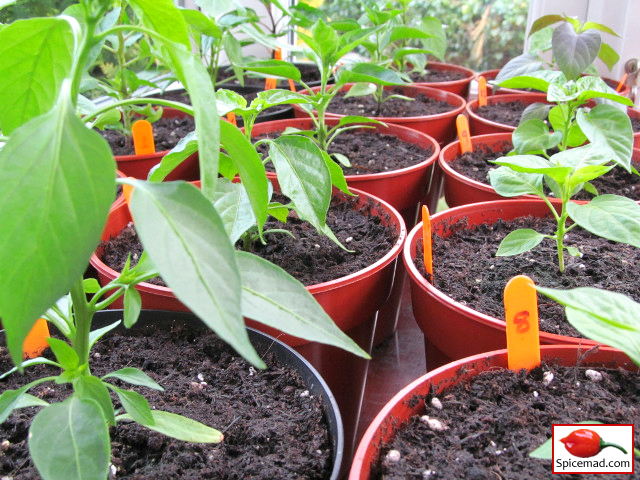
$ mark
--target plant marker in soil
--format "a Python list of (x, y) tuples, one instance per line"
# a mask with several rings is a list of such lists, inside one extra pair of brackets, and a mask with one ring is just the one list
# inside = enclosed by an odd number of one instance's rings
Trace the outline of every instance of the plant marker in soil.
[(478, 81), (478, 107), (487, 106), (487, 93), (486, 78), (483, 76), (479, 76)]
[(619, 83), (616, 88), (616, 92), (620, 92), (622, 89), (625, 83), (628, 76), (628, 73), (625, 73), (621, 79)]
[(534, 283), (530, 278), (524, 275), (518, 275), (509, 281), (504, 290), (504, 299), (508, 357), (508, 368), (515, 371), (523, 369), (529, 370), (540, 365), (540, 353), (537, 296)]
[(23, 342), (23, 358), (35, 358), (41, 355), (41, 354), (49, 345), (46, 339), (51, 336), (48, 328), (48, 324), (46, 320), (40, 317), (36, 322)]
[(235, 113), (231, 112), (230, 112), (226, 114), (227, 120), (233, 125), (237, 127), (237, 122)]
[(155, 153), (155, 144), (153, 136), (153, 129), (151, 123), (146, 120), (137, 120), (132, 126), (132, 131), (135, 153), (137, 155), (142, 155)]
[[(131, 199), (134, 188), (132, 185), (128, 184), (122, 184), (122, 189), (126, 204), (130, 208), (131, 203)], [(129, 177), (127, 178), (133, 179), (133, 177)]]
[(430, 216), (429, 211), (426, 205), (422, 205), (422, 210), (423, 234), (423, 247), (424, 263), (426, 272), (431, 276), (431, 282), (433, 282), (432, 248), (432, 240), (431, 229)]
[(460, 148), (461, 154), (473, 152), (472, 144), (470, 138), (469, 126), (467, 117), (462, 114), (459, 114), (456, 119), (456, 126), (459, 140), (460, 144)]

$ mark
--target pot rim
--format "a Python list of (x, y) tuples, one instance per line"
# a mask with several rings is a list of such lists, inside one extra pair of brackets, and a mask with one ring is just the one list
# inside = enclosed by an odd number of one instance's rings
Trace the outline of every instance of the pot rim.
[(432, 66), (435, 70), (442, 71), (450, 70), (464, 73), (465, 77), (461, 79), (438, 82), (414, 82), (413, 85), (424, 86), (428, 86), (437, 88), (439, 86), (445, 86), (462, 85), (470, 82), (476, 78), (476, 71), (460, 65), (444, 62), (428, 61), (426, 67), (428, 70)]
[[(546, 97), (546, 93), (528, 92), (523, 92), (521, 93), (493, 95), (487, 97), (487, 104), (490, 105), (496, 103), (503, 103), (520, 100), (527, 104), (531, 104), (536, 102), (547, 103)], [(476, 113), (478, 106), (478, 99), (468, 101), (465, 107), (466, 114), (476, 121), (483, 124), (511, 132), (515, 131), (516, 127), (492, 121), (481, 116)]]

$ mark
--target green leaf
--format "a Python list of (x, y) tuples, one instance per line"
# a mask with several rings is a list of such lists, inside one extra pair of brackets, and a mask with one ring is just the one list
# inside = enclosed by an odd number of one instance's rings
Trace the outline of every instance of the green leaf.
[(202, 11), (206, 13), (209, 17), (216, 18), (225, 13), (236, 8), (234, 0), (195, 0), (195, 4), (200, 7)]
[(299, 215), (303, 219), (308, 221), (319, 230), (326, 224), (326, 213), (329, 207), (332, 191), (331, 175), (321, 150), (310, 138), (294, 135), (292, 136), (282, 136), (270, 142), (269, 155), (275, 167), (282, 193), (292, 200)]
[(216, 39), (221, 39), (222, 33), (219, 27), (215, 23), (215, 22), (200, 11), (193, 9), (181, 8), (180, 12), (184, 18), (188, 25), (200, 33)]
[(93, 330), (89, 335), (89, 348), (91, 349), (96, 342), (104, 335), (118, 326), (122, 322), (119, 320), (109, 325), (99, 329)]
[(553, 51), (554, 58), (559, 68), (569, 80), (577, 79), (596, 58), (600, 49), (601, 43), (601, 39), (599, 33), (592, 31), (585, 31), (578, 34), (572, 26), (567, 23), (563, 23), (555, 29), (552, 37)]
[(255, 225), (256, 222), (246, 190), (242, 183), (234, 183), (225, 179), (220, 179), (215, 198), (214, 205), (220, 216), (232, 244), (233, 244), (250, 228)]
[[(153, 426), (145, 425), (145, 427), (181, 441), (196, 443), (218, 443), (222, 441), (224, 437), (222, 433), (199, 422), (169, 412), (153, 410), (151, 413), (155, 423)], [(121, 415), (118, 419), (127, 420), (132, 420), (131, 415)]]
[[(44, 364), (54, 366), (60, 368), (60, 366), (58, 363), (43, 357), (35, 357), (37, 358), (28, 359), (22, 362), (19, 366), (23, 369), (29, 366), (36, 365)], [(18, 367), (14, 367), (9, 370), (1, 374), (0, 375), (0, 380), (4, 379), (14, 372), (18, 371)]]
[(629, 117), (626, 113), (611, 105), (602, 104), (595, 107), (588, 113), (581, 109), (577, 113), (576, 118), (577, 122), (585, 136), (589, 139), (591, 143), (600, 145), (610, 148), (614, 155), (613, 160), (628, 171), (630, 171), (631, 159), (633, 144), (633, 132)]
[(640, 325), (637, 314), (640, 305), (627, 296), (616, 292), (588, 287), (582, 287), (569, 290), (563, 290), (535, 287), (539, 292), (555, 300), (566, 307), (566, 312), (569, 322), (581, 333), (586, 337), (600, 343), (620, 349), (628, 355), (636, 364), (640, 366)]
[(151, 409), (146, 398), (137, 392), (121, 389), (111, 384), (107, 384), (109, 388), (115, 392), (130, 418), (137, 423), (144, 426), (149, 427), (153, 426), (155, 423)]
[(513, 256), (530, 250), (536, 247), (546, 237), (532, 229), (518, 229), (508, 234), (502, 241), (495, 255), (498, 256)]
[(310, 48), (316, 53), (324, 66), (332, 66), (339, 58), (337, 58), (336, 52), (338, 48), (339, 38), (335, 29), (328, 25), (320, 18), (311, 29), (311, 34), (313, 42), (312, 44), (307, 43)]
[(620, 57), (618, 53), (608, 44), (603, 42), (598, 53), (598, 57), (606, 66), (611, 71), (615, 64), (619, 61)]
[(101, 287), (97, 280), (94, 278), (87, 278), (83, 281), (85, 293), (91, 294), (95, 293), (99, 291)]
[(512, 135), (513, 148), (519, 153), (523, 153), (549, 149), (554, 147), (559, 144), (562, 138), (562, 133), (558, 132), (550, 132), (546, 123), (539, 119), (535, 118), (520, 123)]
[(103, 419), (97, 404), (90, 400), (82, 400), (72, 396), (63, 402), (49, 405), (37, 414), (31, 425), (29, 435), (29, 449), (31, 457), (44, 480), (104, 480), (108, 475), (110, 456), (110, 439), (107, 424)]
[(618, 34), (613, 30), (607, 26), (599, 23), (588, 21), (583, 24), (583, 25), (581, 29), (583, 31), (587, 30), (592, 29), (598, 30), (612, 35), (617, 37), (621, 36)]
[(144, 372), (134, 367), (127, 367), (108, 373), (102, 377), (103, 380), (107, 378), (116, 378), (133, 385), (142, 386), (160, 391), (164, 391), (163, 388)]
[(239, 114), (241, 110), (247, 109), (247, 101), (243, 96), (236, 92), (225, 89), (220, 89), (215, 92), (217, 108), (220, 116), (225, 115), (230, 112), (238, 111)]
[(83, 400), (87, 399), (92, 400), (99, 406), (102, 412), (102, 418), (106, 421), (108, 425), (112, 426), (116, 424), (114, 411), (110, 396), (106, 386), (99, 378), (88, 375), (81, 375), (74, 383), (74, 390), (79, 399)]
[(124, 324), (126, 328), (130, 328), (137, 322), (142, 306), (140, 294), (135, 288), (134, 286), (129, 286), (125, 288), (124, 299)]
[(640, 206), (636, 202), (625, 197), (607, 194), (598, 196), (586, 204), (567, 203), (567, 211), (571, 219), (582, 227), (598, 236), (614, 241), (640, 247)]
[(524, 122), (528, 120), (534, 119), (538, 119), (542, 121), (546, 120), (552, 107), (552, 105), (547, 104), (538, 102), (534, 102), (526, 107), (522, 113), (520, 121), (520, 125)]
[(578, 101), (581, 105), (593, 98), (605, 98), (631, 107), (633, 104), (629, 98), (619, 95), (608, 85), (600, 77), (592, 76), (583, 76), (576, 81), (576, 88), (580, 93)]
[(430, 34), (419, 28), (416, 28), (404, 25), (400, 25), (398, 26), (392, 27), (391, 31), (390, 40), (392, 42), (399, 40), (410, 39), (427, 39), (432, 37), (435, 35)]
[(24, 393), (19, 399), (15, 406), (15, 409), (27, 408), (32, 407), (46, 407), (49, 403), (37, 397), (30, 394)]
[(336, 85), (342, 85), (348, 83), (370, 82), (379, 85), (400, 85), (406, 83), (398, 73), (392, 70), (374, 64), (364, 63), (347, 64), (340, 68), (336, 74)]
[(588, 140), (577, 123), (573, 123), (570, 127), (567, 137), (567, 147), (577, 147), (583, 145)]
[(502, 167), (491, 170), (489, 174), (490, 183), (499, 195), (506, 197), (513, 197), (528, 194), (535, 194), (542, 198), (545, 196), (542, 185), (543, 177), (541, 174), (529, 173), (523, 173), (517, 172), (508, 167)]
[(70, 345), (63, 341), (62, 340), (50, 337), (46, 339), (58, 362), (64, 370), (74, 370), (79, 366), (80, 360), (77, 354)]
[(527, 53), (514, 58), (505, 64), (495, 78), (495, 82), (499, 84), (503, 81), (515, 77), (517, 77), (541, 70), (543, 66), (543, 62), (535, 55)]
[(530, 36), (540, 30), (561, 21), (564, 21), (564, 17), (561, 15), (552, 14), (554, 15), (547, 15), (540, 17), (534, 21), (529, 32), (529, 36)]
[(179, 299), (221, 337), (249, 361), (259, 366), (264, 365), (249, 342), (239, 306), (241, 291), (240, 278), (233, 249), (220, 218), (212, 203), (206, 199), (196, 187), (184, 182), (152, 183), (128, 179), (135, 187), (132, 195), (131, 210), (138, 234), (147, 253), (168, 285)]
[(177, 145), (172, 149), (162, 158), (160, 163), (153, 167), (148, 174), (148, 180), (156, 182), (162, 181), (178, 166), (191, 155), (198, 151), (198, 142), (196, 133), (195, 131), (187, 134), (185, 137), (181, 138)]
[(565, 247), (565, 248), (570, 255), (574, 257), (581, 257), (582, 255), (582, 254), (578, 248), (574, 247)]
[(242, 65), (244, 69), (273, 77), (281, 77), (294, 80), (295, 81), (300, 81), (301, 77), (300, 70), (289, 62), (281, 60), (261, 60), (247, 63)]
[(87, 129), (76, 116), (67, 97), (56, 104), (54, 109), (18, 128), (0, 151), (0, 184), (7, 186), (0, 193), (0, 216), (2, 223), (0, 240), (0, 312), (7, 335), (7, 343), (15, 364), (21, 362), (23, 341), (35, 321), (54, 303), (69, 292), (73, 284), (81, 278), (86, 268), (88, 259), (98, 243), (114, 196), (115, 184), (115, 164), (107, 143), (96, 133)]
[(572, 93), (568, 93), (563, 86), (552, 84), (550, 84), (547, 91), (547, 99), (549, 102), (562, 103), (567, 103), (577, 98), (580, 94), (580, 92), (575, 91)]
[(370, 95), (377, 90), (377, 86), (371, 83), (356, 83), (351, 87), (345, 95), (344, 98), (359, 96), (365, 96)]
[(257, 98), (264, 101), (264, 108), (284, 104), (306, 104), (310, 103), (309, 95), (307, 95), (282, 89), (270, 89), (272, 90), (262, 91), (257, 94)]
[(431, 35), (431, 37), (421, 40), (422, 47), (428, 51), (441, 61), (444, 59), (447, 47), (447, 41), (445, 32), (441, 20), (433, 16), (428, 16), (423, 18), (422, 19), (419, 28), (423, 31)]
[(250, 201), (259, 229), (265, 223), (267, 215), (266, 211), (269, 198), (268, 191), (268, 183), (264, 166), (260, 157), (253, 146), (237, 127), (227, 122), (221, 122), (221, 144), (227, 152), (237, 169)]
[(129, 4), (133, 9), (138, 17), (146, 27), (156, 32), (166, 38), (172, 41), (182, 45), (189, 51), (191, 47), (186, 22), (179, 9), (174, 4), (172, 0), (129, 0)]
[(236, 254), (242, 277), (243, 290), (242, 299), (242, 312), (245, 316), (297, 337), (336, 346), (362, 357), (368, 358), (367, 354), (359, 348), (357, 344), (342, 332), (303, 285), (279, 267), (261, 258), (246, 252), (238, 251)]
[(69, 76), (73, 61), (74, 39), (71, 27), (68, 21), (58, 18), (34, 18), (15, 22), (0, 31), (0, 97), (0, 128), (4, 135), (10, 135), (16, 128), (30, 120), (47, 112), (53, 107), (63, 80)]
[[(333, 160), (327, 153), (323, 151), (322, 153), (326, 164), (329, 170), (331, 178), (331, 183), (337, 188), (341, 191), (349, 195), (353, 195), (349, 190), (342, 168), (335, 162)], [(341, 156), (345, 158), (344, 155), (338, 154), (334, 154), (336, 157)]]
[(530, 35), (529, 48), (530, 53), (546, 52), (551, 50), (552, 46), (551, 39), (552, 39), (553, 29), (549, 27), (546, 27), (536, 32), (532, 35)]
[(563, 184), (565, 180), (572, 170), (570, 167), (559, 167), (542, 157), (534, 155), (516, 155), (514, 156), (502, 157), (490, 162), (509, 167), (515, 171), (523, 173), (531, 173), (548, 175), (552, 178), (559, 184)]
[(547, 92), (550, 84), (562, 84), (566, 83), (566, 79), (563, 73), (559, 71), (547, 70), (540, 70), (537, 71), (499, 81), (496, 78), (495, 83), (500, 87), (519, 89), (524, 88), (530, 88), (544, 92)]

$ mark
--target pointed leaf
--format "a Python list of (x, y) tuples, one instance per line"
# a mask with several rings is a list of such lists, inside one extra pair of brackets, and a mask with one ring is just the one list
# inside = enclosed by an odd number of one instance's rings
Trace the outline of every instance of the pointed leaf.
[[(332, 184), (341, 191), (349, 195), (353, 195), (349, 190), (342, 168), (335, 162), (331, 158), (326, 152), (322, 152), (326, 164), (329, 170)], [(338, 154), (333, 154), (338, 158), (338, 156), (344, 157), (348, 161), (344, 155)]]
[(118, 326), (122, 322), (119, 320), (109, 325), (99, 329), (94, 330), (90, 333), (89, 338), (89, 348), (91, 349), (96, 342), (104, 335)]
[(605, 98), (631, 107), (634, 103), (628, 98), (616, 93), (615, 90), (608, 85), (600, 77), (592, 76), (583, 76), (576, 81), (576, 87), (580, 93), (578, 100), (579, 104), (584, 104), (589, 100), (595, 98)]
[(620, 58), (619, 54), (608, 44), (603, 42), (598, 53), (598, 58), (606, 65), (609, 70), (611, 70), (619, 60)]
[(539, 70), (503, 80), (495, 80), (495, 83), (500, 87), (520, 89), (518, 88), (531, 88), (543, 92), (547, 92), (550, 84), (562, 84), (566, 83), (566, 79), (563, 73), (559, 71), (545, 70)]
[(114, 425), (116, 424), (114, 411), (110, 396), (106, 386), (99, 378), (93, 376), (83, 375), (78, 378), (76, 382), (74, 382), (74, 390), (79, 399), (84, 400), (84, 399), (93, 400), (100, 408), (102, 412), (102, 418), (110, 425)]
[(191, 155), (198, 151), (198, 144), (196, 132), (195, 131), (187, 134), (185, 137), (181, 138), (177, 145), (166, 155), (162, 158), (160, 163), (153, 167), (148, 174), (149, 181), (162, 181), (178, 166)]
[(46, 480), (104, 480), (108, 475), (110, 456), (110, 441), (108, 428), (96, 403), (90, 400), (81, 400), (73, 396), (63, 402), (49, 405), (38, 413), (31, 424), (29, 435), (29, 451), (39, 473)]
[(156, 32), (166, 38), (172, 41), (182, 45), (189, 50), (191, 46), (186, 22), (180, 11), (174, 4), (172, 0), (129, 0), (129, 4), (133, 9), (138, 17), (146, 27)]
[(242, 183), (235, 183), (221, 179), (218, 187), (216, 191), (214, 205), (220, 216), (232, 244), (233, 244), (250, 228), (255, 225), (256, 222), (246, 190)]
[(263, 100), (265, 104), (264, 108), (284, 104), (306, 104), (310, 102), (310, 99), (308, 95), (281, 89), (271, 89), (273, 90), (262, 91), (257, 94), (257, 98)]
[(57, 362), (66, 370), (71, 370), (76, 369), (79, 365), (79, 359), (78, 355), (70, 345), (60, 339), (52, 338), (46, 338), (47, 341), (56, 358)]
[[(222, 433), (201, 423), (185, 417), (168, 412), (153, 410), (151, 413), (155, 423), (154, 425), (144, 425), (150, 429), (179, 440), (196, 443), (218, 443), (222, 441), (224, 437)], [(129, 415), (121, 415), (119, 418), (127, 420), (133, 420)]]
[(163, 392), (165, 390), (150, 377), (142, 371), (133, 367), (127, 367), (108, 373), (102, 377), (103, 380), (107, 378), (116, 378), (133, 385), (142, 386)]
[(124, 304), (124, 324), (126, 328), (130, 328), (137, 322), (142, 306), (140, 293), (132, 286), (130, 286), (125, 289), (123, 304)]
[(549, 115), (550, 110), (552, 109), (552, 105), (538, 102), (534, 102), (526, 107), (521, 116), (520, 123), (521, 124), (526, 121), (532, 119), (546, 120)]
[(562, 15), (558, 15), (552, 14), (554, 15), (546, 15), (539, 18), (534, 21), (529, 32), (529, 36), (530, 36), (540, 30), (561, 21), (564, 21), (564, 17)]
[(364, 63), (348, 64), (340, 68), (336, 74), (336, 84), (342, 85), (348, 83), (370, 82), (379, 85), (400, 85), (406, 83), (398, 73), (394, 71), (374, 64)]
[(183, 303), (244, 357), (256, 365), (264, 365), (249, 342), (239, 306), (241, 291), (240, 277), (235, 259), (234, 251), (218, 214), (211, 202), (207, 200), (195, 186), (184, 182), (152, 183), (135, 180), (129, 180), (135, 187), (132, 195), (131, 210), (138, 234), (147, 253), (158, 269), (166, 283)]
[(0, 151), (0, 184), (5, 186), (0, 193), (0, 216), (2, 223), (0, 240), (0, 312), (7, 335), (7, 343), (15, 364), (21, 362), (23, 341), (38, 317), (60, 298), (69, 292), (73, 283), (82, 277), (89, 257), (97, 245), (114, 195), (115, 185), (115, 164), (107, 143), (95, 132), (88, 130), (76, 116), (69, 101), (59, 101), (54, 109), (18, 128)]
[(517, 153), (524, 153), (550, 149), (559, 144), (563, 134), (559, 132), (550, 132), (546, 123), (541, 120), (533, 118), (520, 123), (513, 133), (512, 138), (513, 146)]
[(585, 31), (578, 34), (569, 23), (564, 23), (555, 28), (552, 39), (554, 58), (560, 69), (569, 80), (577, 79), (596, 58), (600, 49), (601, 43), (600, 35), (594, 31)]
[(46, 407), (49, 403), (37, 397), (27, 393), (24, 393), (19, 399), (15, 407), (15, 409), (27, 408), (32, 407)]
[(543, 177), (541, 174), (517, 172), (508, 167), (500, 167), (490, 171), (489, 176), (491, 185), (499, 195), (506, 197), (513, 197), (528, 194), (534, 194), (543, 197), (545, 196), (542, 184)]
[(577, 113), (576, 118), (577, 122), (585, 136), (593, 143), (607, 147), (613, 152), (614, 156), (613, 160), (628, 171), (630, 171), (631, 159), (633, 144), (633, 132), (630, 119), (626, 113), (611, 105), (602, 104), (595, 107), (588, 113), (581, 109)]
[(495, 78), (495, 82), (498, 83), (511, 78), (521, 76), (541, 70), (543, 66), (543, 63), (536, 55), (527, 53), (514, 58), (505, 64)]
[(121, 389), (110, 384), (107, 384), (111, 390), (112, 390), (116, 393), (126, 412), (135, 422), (147, 427), (153, 426), (155, 423), (150, 406), (144, 396), (134, 391), (132, 391)]
[(279, 267), (261, 258), (247, 252), (237, 251), (237, 258), (242, 277), (243, 290), (242, 299), (242, 312), (245, 316), (292, 335), (302, 338), (336, 346), (355, 354), (367, 358), (366, 353), (359, 348), (357, 344), (340, 330), (304, 286)]
[(19, 20), (7, 26), (0, 31), (0, 91), (0, 128), (4, 135), (9, 135), (19, 126), (51, 109), (55, 103), (58, 91), (63, 81), (70, 73), (73, 59), (74, 39), (71, 27), (68, 21), (58, 18), (35, 18), (27, 20)]
[(625, 197), (607, 194), (598, 196), (586, 204), (567, 203), (567, 211), (571, 219), (587, 230), (606, 239), (635, 246), (640, 248), (640, 206), (636, 202)]
[(295, 81), (299, 81), (301, 77), (299, 69), (289, 62), (281, 60), (261, 60), (243, 64), (243, 68), (249, 71), (255, 72), (274, 77), (280, 77), (294, 80)]
[(545, 236), (531, 229), (518, 229), (508, 234), (502, 241), (495, 255), (498, 256), (513, 256), (527, 251), (532, 249), (542, 242)]

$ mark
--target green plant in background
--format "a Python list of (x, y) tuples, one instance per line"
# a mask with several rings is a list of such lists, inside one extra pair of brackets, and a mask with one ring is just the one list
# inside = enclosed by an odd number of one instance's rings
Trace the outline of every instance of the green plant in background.
[[(135, 284), (159, 273), (182, 302), (253, 365), (264, 366), (248, 340), (243, 317), (253, 318), (295, 336), (328, 343), (366, 357), (365, 353), (336, 327), (306, 289), (280, 268), (247, 252), (236, 252), (229, 237), (225, 210), (214, 205), (224, 191), (218, 178), (220, 159), (220, 124), (210, 77), (191, 49), (186, 23), (171, 0), (131, 0), (127, 3), (140, 23), (105, 26), (102, 22), (113, 14), (113, 1), (83, 0), (70, 15), (16, 21), (0, 29), (0, 93), (0, 126), (4, 143), (0, 151), (0, 183), (12, 186), (0, 192), (0, 216), (3, 220), (0, 242), (0, 313), (11, 358), (20, 372), (31, 364), (48, 363), (60, 368), (60, 375), (39, 379), (17, 390), (5, 390), (0, 396), (0, 419), (4, 419), (16, 408), (41, 405), (29, 432), (29, 450), (43, 479), (107, 479), (110, 454), (109, 426), (119, 421), (136, 421), (147, 427), (185, 440), (213, 442), (222, 439), (218, 431), (181, 417), (152, 410), (142, 395), (111, 385), (111, 378), (156, 389), (162, 388), (139, 370), (126, 368), (100, 378), (92, 375), (88, 357), (91, 346), (114, 325), (91, 332), (92, 314), (124, 295), (124, 326), (134, 325), (141, 307)], [(81, 278), (98, 243), (113, 199), (115, 187), (115, 162), (105, 139), (87, 126), (110, 110), (144, 101), (136, 98), (115, 101), (84, 116), (80, 112), (91, 108), (80, 94), (82, 81), (106, 38), (121, 31), (145, 34), (189, 93), (193, 107), (174, 102), (164, 102), (195, 116), (202, 186), (200, 190), (185, 182), (152, 182), (124, 179), (134, 187), (130, 208), (146, 254), (135, 268), (126, 268), (118, 278), (101, 289), (94, 281)], [(240, 173), (257, 224), (264, 224), (269, 206), (268, 181), (256, 152), (237, 127), (221, 128), (236, 150), (226, 158)], [(40, 358), (22, 362), (22, 343), (37, 319), (43, 316), (56, 326), (65, 340), (48, 339), (56, 360)], [(74, 391), (64, 402), (49, 405), (27, 393), (34, 385), (49, 381), (71, 385)], [(124, 410), (115, 411), (108, 391), (116, 392)]]

